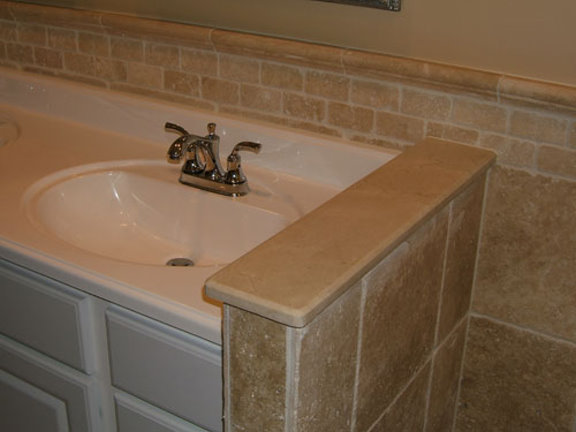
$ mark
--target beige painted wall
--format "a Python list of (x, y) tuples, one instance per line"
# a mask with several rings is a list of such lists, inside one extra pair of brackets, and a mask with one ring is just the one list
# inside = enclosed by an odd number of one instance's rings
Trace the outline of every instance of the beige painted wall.
[(106, 11), (112, 11), (264, 34), (411, 57), (576, 85), (576, 0), (557, 0), (553, 2), (538, 0), (403, 0), (403, 9), (400, 13), (306, 0), (50, 0), (37, 0), (32, 2)]

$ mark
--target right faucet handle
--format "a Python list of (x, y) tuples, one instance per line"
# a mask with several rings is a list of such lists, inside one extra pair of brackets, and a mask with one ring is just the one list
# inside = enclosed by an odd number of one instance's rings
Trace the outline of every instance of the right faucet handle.
[(227, 159), (227, 167), (226, 182), (229, 184), (240, 184), (246, 182), (246, 177), (243, 172), (241, 165), (241, 158), (239, 152), (242, 151), (250, 151), (258, 154), (261, 148), (261, 144), (248, 141), (237, 143)]

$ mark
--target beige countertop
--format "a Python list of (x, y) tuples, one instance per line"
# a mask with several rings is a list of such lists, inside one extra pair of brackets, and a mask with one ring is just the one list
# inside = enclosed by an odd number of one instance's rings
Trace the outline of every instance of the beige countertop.
[(496, 158), (490, 151), (434, 139), (429, 139), (409, 149), (384, 166), (358, 182), (294, 224), (209, 278), (206, 283), (206, 294), (210, 297), (290, 326), (299, 327), (304, 326), (355, 282), (372, 266), (388, 254), (440, 207), (444, 205), (472, 181), (487, 170)]

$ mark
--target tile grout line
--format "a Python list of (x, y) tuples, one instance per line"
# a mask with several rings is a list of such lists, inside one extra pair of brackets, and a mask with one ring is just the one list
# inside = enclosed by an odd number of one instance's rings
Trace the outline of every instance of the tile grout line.
[(356, 359), (355, 372), (352, 407), (350, 426), (350, 431), (353, 432), (356, 430), (356, 425), (358, 405), (359, 384), (362, 347), (362, 343), (363, 327), (365, 306), (367, 293), (366, 281), (363, 279), (362, 281), (359, 317), (356, 351)]

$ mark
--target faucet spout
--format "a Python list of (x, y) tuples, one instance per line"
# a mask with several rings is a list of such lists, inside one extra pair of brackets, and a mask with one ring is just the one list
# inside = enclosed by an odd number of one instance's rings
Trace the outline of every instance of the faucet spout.
[(227, 160), (227, 171), (222, 168), (219, 155), (219, 145), (220, 139), (216, 132), (216, 123), (208, 123), (208, 133), (205, 137), (191, 134), (182, 127), (173, 123), (167, 122), (164, 127), (177, 132), (182, 135), (173, 142), (167, 153), (168, 162), (179, 162), (184, 156), (186, 160), (181, 168), (180, 182), (206, 190), (230, 196), (238, 196), (245, 195), (249, 190), (246, 179), (241, 169), (239, 151), (244, 150), (259, 152), (260, 144), (245, 142), (237, 144)]

